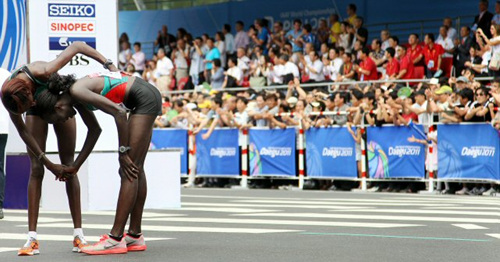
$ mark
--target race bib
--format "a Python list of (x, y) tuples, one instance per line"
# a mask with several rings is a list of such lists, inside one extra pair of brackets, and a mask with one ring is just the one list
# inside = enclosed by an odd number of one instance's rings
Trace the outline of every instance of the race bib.
[(431, 59), (428, 63), (427, 67), (430, 69), (434, 67), (434, 61), (432, 60)]

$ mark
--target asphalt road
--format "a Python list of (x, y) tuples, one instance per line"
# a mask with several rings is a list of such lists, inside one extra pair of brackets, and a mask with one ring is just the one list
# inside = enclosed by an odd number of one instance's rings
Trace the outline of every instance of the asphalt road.
[[(25, 211), (6, 210), (6, 218), (0, 221), (0, 261), (149, 261), (370, 261), (500, 261), (500, 197), (445, 196), (433, 195), (303, 191), (211, 189), (182, 189), (183, 208), (178, 210), (147, 210), (144, 217), (143, 228), (149, 248), (145, 252), (96, 257), (71, 252), (72, 226), (71, 218), (67, 212), (41, 212), (38, 231), (41, 255), (34, 257), (17, 257), (17, 249), (26, 241), (27, 221)], [(89, 240), (96, 241), (99, 235), (107, 233), (113, 221), (113, 211), (84, 213), (84, 231)]]

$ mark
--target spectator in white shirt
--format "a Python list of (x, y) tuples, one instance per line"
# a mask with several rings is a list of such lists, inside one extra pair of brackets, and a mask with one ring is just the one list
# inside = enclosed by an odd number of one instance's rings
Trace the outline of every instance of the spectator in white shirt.
[(186, 45), (184, 40), (183, 39), (179, 39), (178, 41), (177, 39), (177, 45), (175, 49), (173, 50), (172, 55), (172, 60), (174, 61), (176, 69), (175, 72), (175, 77), (177, 81), (177, 83), (183, 78), (187, 77), (188, 75), (188, 65), (187, 61), (189, 58), (189, 49)]
[(445, 52), (442, 57), (445, 58), (445, 57), (452, 58), (455, 48), (453, 41), (447, 34), (447, 30), (445, 26), (441, 26), (440, 29), (440, 35), (435, 43), (440, 44), (443, 48), (445, 51)]
[(458, 39), (458, 35), (457, 31), (452, 25), (452, 20), (450, 17), (446, 17), (443, 21), (443, 26), (445, 26), (447, 30), (447, 36), (453, 41), (456, 39)]
[(172, 61), (167, 57), (166, 58), (165, 52), (163, 48), (160, 48), (157, 53), (158, 59), (156, 67), (156, 74), (157, 82), (156, 86), (160, 91), (163, 94), (170, 89), (169, 88), (172, 79), (174, 68)]
[(191, 47), (190, 55), (191, 63), (189, 71), (189, 74), (191, 78), (193, 83), (195, 86), (200, 84), (199, 82), (200, 76), (203, 72), (203, 58), (205, 54), (201, 48), (202, 44), (202, 39), (199, 37), (193, 41), (193, 47)]
[(242, 71), (245, 76), (246, 76), (249, 74), (250, 64), (251, 60), (246, 56), (246, 52), (245, 49), (240, 47), (240, 48), (237, 49), (237, 65)]
[(328, 58), (327, 61), (329, 62), (325, 65), (324, 70), (325, 75), (328, 75), (330, 80), (335, 81), (340, 75), (340, 71), (342, 68), (343, 64), (343, 60), (339, 57), (338, 50), (334, 48), (330, 49), (328, 54)]
[(249, 38), (248, 34), (244, 31), (244, 23), (241, 21), (237, 21), (236, 24), (235, 28), (237, 32), (235, 36), (234, 43), (234, 48), (237, 49), (241, 48), (246, 49), (249, 43)]
[(390, 35), (389, 30), (385, 29), (383, 30), (382, 30), (380, 34), (382, 45), (381, 44), (381, 49), (385, 51), (389, 46), (390, 48), (389, 39)]
[(222, 66), (223, 67), (225, 67), (227, 62), (226, 48), (225, 41), (225, 37), (223, 33), (221, 32), (217, 32), (215, 35), (215, 45), (219, 51), (220, 53), (220, 58)]
[(235, 87), (240, 86), (241, 82), (243, 78), (243, 74), (240, 68), (236, 65), (237, 61), (238, 60), (234, 57), (229, 57), (228, 60), (228, 69), (225, 73), (224, 71), (225, 76), (224, 83), (223, 82), (222, 88), (231, 87)]
[(225, 24), (222, 30), (222, 32), (224, 35), (225, 39), (226, 51), (227, 57), (232, 56), (233, 56), (235, 52), (234, 39), (233, 35), (231, 33), (231, 27), (229, 24)]
[(118, 57), (118, 69), (123, 70), (125, 70), (129, 61), (131, 58), (132, 52), (130, 48), (130, 43), (127, 41), (125, 41), (121, 43), (121, 50)]
[(145, 65), (145, 61), (146, 61), (144, 52), (142, 52), (141, 47), (141, 43), (137, 42), (135, 42), (134, 45), (134, 49), (135, 53), (132, 56), (131, 63), (134, 65), (136, 72), (142, 75), (143, 71), (144, 73)]
[(142, 75), (142, 78), (154, 86), (156, 86), (157, 78), (156, 80), (157, 75), (156, 68), (156, 62), (155, 62), (151, 60), (147, 62), (146, 67)]
[(323, 73), (323, 64), (320, 60), (317, 52), (313, 50), (309, 54), (309, 56), (311, 60), (311, 62), (307, 63), (303, 57), (302, 59), (302, 63), (307, 66), (305, 66), (305, 70), (309, 77), (309, 81), (320, 82), (325, 80)]

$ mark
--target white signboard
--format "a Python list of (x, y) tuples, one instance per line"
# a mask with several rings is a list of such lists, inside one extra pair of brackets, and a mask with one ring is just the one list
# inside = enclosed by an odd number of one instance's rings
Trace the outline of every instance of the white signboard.
[[(97, 50), (106, 57), (117, 63), (118, 49), (117, 16), (117, 0), (28, 0), (28, 28), (29, 50), (29, 61), (50, 61), (54, 59), (67, 47), (74, 41), (82, 41)], [(103, 131), (94, 150), (117, 150), (118, 146), (117, 129), (112, 117), (96, 110), (96, 115)], [(80, 78), (92, 73), (105, 71), (102, 64), (82, 54), (77, 54), (66, 66), (59, 71), (60, 74), (74, 74)], [(77, 115), (77, 151), (82, 147), (88, 129)], [(53, 130), (50, 126), (46, 151), (51, 152), (58, 151), (56, 138)]]

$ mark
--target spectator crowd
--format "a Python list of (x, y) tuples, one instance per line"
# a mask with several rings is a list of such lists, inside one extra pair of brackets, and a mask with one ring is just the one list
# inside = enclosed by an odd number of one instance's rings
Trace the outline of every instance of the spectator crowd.
[[(233, 33), (231, 25), (226, 24), (213, 37), (206, 34), (195, 38), (183, 28), (179, 28), (175, 36), (169, 33), (167, 25), (163, 26), (155, 41), (157, 51), (151, 60), (147, 61), (139, 43), (133, 43), (133, 53), (126, 33), (120, 37), (119, 65), (122, 70), (140, 76), (156, 86), (164, 94), (163, 113), (155, 122), (156, 127), (191, 128), (195, 134), (208, 127), (202, 138), (207, 140), (216, 127), (232, 127), (242, 129), (253, 127), (283, 128), (292, 126), (310, 128), (334, 125), (346, 125), (357, 144), (358, 170), (361, 159), (359, 145), (361, 137), (360, 131), (352, 131), (351, 126), (362, 124), (380, 126), (384, 124), (407, 125), (411, 122), (423, 124), (428, 133), (430, 120), (436, 123), (487, 122), (500, 131), (500, 116), (497, 109), (500, 104), (500, 0), (495, 3), (495, 15), (488, 11), (488, 0), (479, 0), (479, 13), (470, 24), (454, 29), (452, 18), (444, 18), (442, 26), (433, 33), (427, 33), (421, 40), (419, 34), (409, 34), (406, 44), (387, 30), (382, 30), (379, 36), (370, 38), (362, 17), (358, 16), (356, 5), (350, 4), (347, 9), (347, 19), (340, 21), (338, 15), (332, 14), (328, 20), (320, 20), (317, 29), (296, 19), (291, 30), (285, 31), (280, 21), (270, 25), (266, 19), (256, 19), (252, 25), (245, 25), (241, 20), (235, 23)], [(461, 194), (490, 194), (496, 192), (495, 186), (483, 184), (446, 184), (442, 192)], [(396, 191), (415, 192), (419, 188), (411, 183), (379, 183), (370, 185), (373, 191)], [(311, 187), (326, 189), (346, 188), (345, 184), (328, 181), (311, 181)], [(428, 141), (409, 137), (408, 141), (418, 143), (436, 143), (435, 132), (430, 132)], [(217, 186), (217, 179), (204, 181), (204, 186)], [(311, 114), (311, 112), (341, 112), (338, 114)], [(276, 85), (288, 85), (287, 89), (271, 88)], [(171, 90), (182, 90), (187, 92), (171, 94)], [(493, 77), (488, 82), (477, 77)], [(352, 81), (367, 81), (382, 80), (376, 83)], [(414, 79), (427, 79), (428, 81), (410, 81)], [(244, 87), (234, 91), (231, 87)]]

